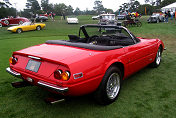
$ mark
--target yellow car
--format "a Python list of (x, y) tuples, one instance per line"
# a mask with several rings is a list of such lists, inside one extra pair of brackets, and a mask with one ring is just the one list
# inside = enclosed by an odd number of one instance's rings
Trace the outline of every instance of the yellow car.
[(34, 23), (30, 22), (26, 22), (21, 25), (9, 27), (7, 30), (12, 32), (21, 33), (24, 31), (38, 30), (38, 31), (44, 28), (46, 25), (42, 23)]

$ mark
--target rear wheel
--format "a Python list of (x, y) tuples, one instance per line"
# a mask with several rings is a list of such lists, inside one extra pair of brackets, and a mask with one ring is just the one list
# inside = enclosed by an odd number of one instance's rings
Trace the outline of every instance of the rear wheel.
[(41, 30), (41, 26), (37, 26), (36, 29), (36, 30), (40, 31)]
[(155, 60), (153, 60), (155, 61), (151, 63), (151, 67), (154, 67), (155, 68), (159, 66), (161, 62), (162, 50), (162, 48), (161, 45), (158, 49)]
[(19, 30), (18, 28), (16, 32), (20, 34), (21, 32), (22, 34), (22, 29), (19, 28)]
[(121, 72), (118, 67), (113, 66), (109, 68), (106, 72), (102, 80), (102, 81), (99, 86), (95, 93), (95, 97), (96, 101), (100, 104), (105, 105), (109, 104), (115, 101), (117, 98), (119, 94), (121, 85), (121, 78), (122, 80)]

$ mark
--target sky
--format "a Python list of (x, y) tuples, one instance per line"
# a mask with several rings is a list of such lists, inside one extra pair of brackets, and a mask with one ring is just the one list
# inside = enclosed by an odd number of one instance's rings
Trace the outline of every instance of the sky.
[[(49, 0), (49, 3), (63, 3), (67, 5), (67, 6), (70, 5), (74, 8), (75, 11), (76, 7), (80, 8), (80, 10), (86, 10), (87, 7), (88, 10), (92, 10), (94, 6), (94, 1), (96, 0)], [(114, 11), (118, 10), (120, 5), (126, 2), (129, 2), (129, 0), (101, 0), (104, 7), (107, 8), (113, 9)], [(9, 0), (11, 4), (12, 2), (13, 6), (17, 8), (17, 10), (23, 10), (25, 7), (27, 0)], [(144, 1), (146, 0), (137, 0), (141, 3), (139, 4), (144, 4)], [(41, 0), (38, 0), (39, 4), (41, 3)], [(0, 1), (4, 1), (2, 0), (0, 0)], [(15, 5), (16, 2), (16, 7)]]

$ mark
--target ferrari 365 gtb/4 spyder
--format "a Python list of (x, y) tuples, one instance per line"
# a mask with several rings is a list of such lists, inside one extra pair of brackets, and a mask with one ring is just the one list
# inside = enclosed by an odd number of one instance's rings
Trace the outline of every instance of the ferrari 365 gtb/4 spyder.
[(118, 96), (121, 87), (121, 83), (124, 79), (148, 65), (154, 67), (158, 67), (161, 61), (161, 57), (164, 47), (164, 45), (162, 41), (158, 39), (147, 39), (134, 36), (129, 30), (122, 26), (108, 25), (90, 25), (81, 25), (78, 35), (69, 35), (69, 40), (66, 41), (62, 40), (50, 40), (46, 41), (46, 43), (34, 46), (28, 48), (13, 52), (12, 57), (9, 58), (10, 63), (10, 67), (7, 68), (6, 71), (11, 74), (22, 79), (24, 83), (37, 86), (58, 94), (65, 96), (78, 96), (94, 92), (95, 98), (100, 104), (109, 104), (115, 101)]

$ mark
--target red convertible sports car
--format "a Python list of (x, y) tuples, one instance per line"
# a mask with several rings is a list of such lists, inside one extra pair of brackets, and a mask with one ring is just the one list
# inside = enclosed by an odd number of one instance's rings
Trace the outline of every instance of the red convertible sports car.
[(29, 22), (29, 19), (22, 17), (19, 17), (15, 18), (9, 18), (1, 19), (1, 22), (3, 22), (8, 25), (16, 25), (23, 24), (25, 22)]
[(20, 87), (30, 85), (35, 85), (55, 93), (59, 94), (63, 96), (78, 96), (94, 92), (95, 98), (99, 104), (109, 104), (115, 101), (118, 96), (121, 87), (121, 83), (124, 79), (148, 65), (154, 67), (158, 67), (161, 61), (161, 57), (164, 47), (164, 45), (162, 41), (158, 39), (147, 39), (134, 36), (129, 30), (122, 26), (98, 25), (92, 25), (90, 24), (81, 26), (79, 31), (79, 35), (69, 35), (69, 40), (66, 41), (62, 40), (50, 40), (46, 41), (46, 43), (34, 46), (28, 48), (13, 52), (13, 56), (9, 58), (10, 67), (6, 68), (6, 71), (14, 76), (22, 79), (22, 82), (18, 82), (11, 84), (15, 87)]

